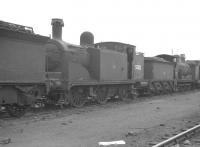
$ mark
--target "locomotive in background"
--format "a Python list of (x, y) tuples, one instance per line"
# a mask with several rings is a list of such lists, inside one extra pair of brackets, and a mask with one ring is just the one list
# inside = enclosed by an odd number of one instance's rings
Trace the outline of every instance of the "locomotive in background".
[(63, 19), (52, 19), (52, 39), (48, 37), (35, 34), (32, 28), (1, 21), (0, 24), (0, 102), (1, 110), (7, 110), (13, 116), (19, 116), (23, 114), (26, 106), (32, 105), (39, 106), (43, 106), (46, 104), (54, 104), (65, 105), (69, 104), (76, 107), (81, 107), (89, 100), (97, 101), (98, 103), (103, 104), (110, 98), (117, 98), (122, 99), (133, 98), (140, 94), (155, 94), (170, 93), (183, 90), (195, 88), (199, 87), (199, 61), (189, 61), (185, 62), (184, 56), (159, 55), (155, 57), (144, 57), (142, 53), (136, 52), (136, 46), (118, 42), (106, 42), (94, 43), (94, 36), (89, 32), (82, 33), (80, 37), (80, 45), (76, 45), (70, 44), (62, 40), (62, 28), (64, 25)]

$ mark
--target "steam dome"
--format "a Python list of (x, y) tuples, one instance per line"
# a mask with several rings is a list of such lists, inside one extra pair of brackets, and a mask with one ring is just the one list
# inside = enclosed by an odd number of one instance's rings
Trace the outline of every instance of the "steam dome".
[(88, 46), (89, 44), (89, 46), (94, 44), (94, 37), (92, 33), (90, 32), (83, 32), (80, 37), (80, 45), (83, 46)]

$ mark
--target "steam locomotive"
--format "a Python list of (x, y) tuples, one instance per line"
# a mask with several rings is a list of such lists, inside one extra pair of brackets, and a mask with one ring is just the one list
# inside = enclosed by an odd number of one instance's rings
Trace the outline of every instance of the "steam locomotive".
[(191, 61), (185, 61), (184, 55), (177, 56), (164, 54), (153, 57), (144, 57), (143, 53), (136, 52), (136, 46), (119, 42), (106, 42), (94, 43), (94, 37), (92, 33), (88, 32), (83, 32), (80, 37), (80, 45), (76, 45), (68, 43), (62, 40), (62, 28), (64, 25), (63, 19), (52, 19), (52, 38), (46, 36), (42, 36), (34, 33), (33, 28), (11, 23), (0, 21), (0, 110), (9, 112), (13, 116), (19, 116), (23, 115), (27, 106), (42, 107), (48, 104), (65, 105), (69, 104), (75, 107), (82, 107), (88, 101), (96, 101), (101, 104), (106, 103), (108, 99), (114, 98), (123, 99), (134, 98), (142, 94), (154, 95), (179, 91), (183, 91), (199, 87), (199, 75), (200, 61), (195, 60)]

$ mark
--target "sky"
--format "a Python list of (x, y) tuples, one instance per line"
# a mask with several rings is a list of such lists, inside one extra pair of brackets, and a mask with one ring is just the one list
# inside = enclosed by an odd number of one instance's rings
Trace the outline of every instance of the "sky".
[(49, 36), (51, 33), (51, 18), (60, 18), (64, 20), (63, 37), (64, 41), (75, 44), (79, 44), (80, 34), (85, 31), (91, 31), (94, 35), (95, 42), (110, 41), (116, 41), (136, 45), (136, 50), (139, 52), (143, 52), (145, 56), (154, 56), (160, 54), (185, 54), (187, 60), (200, 60), (200, 0), (5, 0), (1, 1), (0, 20), (24, 25), (33, 27), (35, 33), (42, 35)]

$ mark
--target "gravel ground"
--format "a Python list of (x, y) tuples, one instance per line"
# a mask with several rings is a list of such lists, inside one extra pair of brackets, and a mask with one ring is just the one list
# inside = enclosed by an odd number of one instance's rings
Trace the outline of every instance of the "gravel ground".
[(193, 92), (182, 94), (175, 94), (172, 96), (159, 96), (148, 99), (138, 100), (130, 102), (111, 102), (103, 106), (95, 105), (90, 105), (80, 109), (72, 109), (70, 108), (62, 110), (51, 110), (39, 112), (30, 112), (24, 117), (19, 119), (7, 118), (0, 119), (0, 138), (10, 138), (11, 142), (2, 146), (11, 147), (42, 147), (46, 146), (51, 147), (98, 147), (98, 142), (105, 141), (124, 140), (127, 147), (131, 146), (140, 147), (151, 146), (176, 134), (181, 132), (184, 129), (194, 126), (194, 124), (198, 123), (200, 118), (200, 92)]
[[(147, 147), (152, 146), (163, 141), (168, 139), (196, 125), (200, 122), (200, 113), (198, 112), (193, 114), (192, 114), (188, 117), (183, 117), (176, 119), (171, 120), (152, 127), (152, 128), (143, 129), (142, 131), (135, 133), (133, 131), (128, 133), (126, 136), (128, 144), (133, 147)], [(192, 142), (193, 137), (190, 139), (188, 139), (189, 143), (188, 145), (186, 140), (186, 144), (181, 142), (180, 147), (189, 147), (193, 144), (198, 143), (197, 141), (193, 143)], [(198, 137), (199, 136), (195, 137), (198, 138)], [(200, 140), (200, 135), (199, 138)]]
[(189, 139), (186, 141), (180, 144), (180, 147), (199, 147), (200, 145), (200, 134), (196, 134), (198, 135), (194, 136), (190, 139)]

